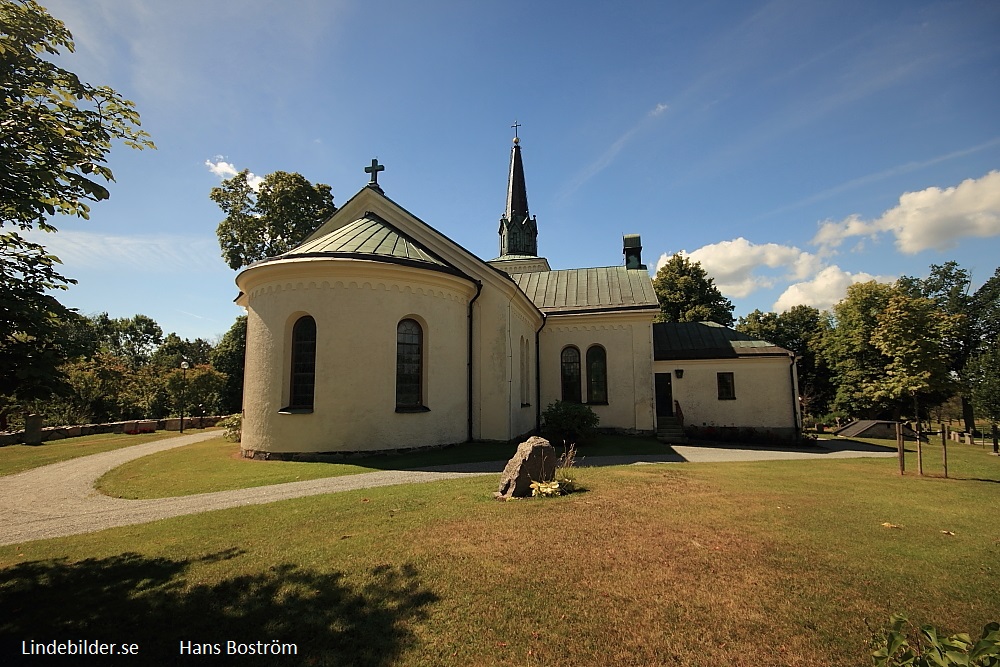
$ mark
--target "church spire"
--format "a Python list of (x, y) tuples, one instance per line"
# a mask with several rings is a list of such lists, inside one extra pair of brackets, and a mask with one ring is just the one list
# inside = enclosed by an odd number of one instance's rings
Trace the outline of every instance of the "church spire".
[(511, 153), (506, 206), (505, 212), (500, 221), (500, 256), (516, 255), (537, 256), (537, 227), (535, 218), (529, 215), (524, 173), (517, 130), (520, 124), (514, 121), (515, 136)]

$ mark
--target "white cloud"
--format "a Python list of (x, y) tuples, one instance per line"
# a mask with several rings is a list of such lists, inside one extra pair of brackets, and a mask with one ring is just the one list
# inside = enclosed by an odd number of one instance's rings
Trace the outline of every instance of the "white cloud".
[(65, 267), (64, 274), (72, 276), (75, 269), (95, 269), (120, 272), (123, 280), (135, 272), (146, 274), (186, 273), (212, 271), (226, 267), (215, 240), (207, 237), (196, 237), (169, 235), (143, 235), (129, 236), (70, 230), (62, 230), (53, 234), (30, 232), (26, 235), (31, 240), (44, 245), (48, 252), (59, 257)]
[(653, 110), (649, 111), (651, 116), (657, 116), (670, 109), (669, 105), (662, 103), (658, 103)]
[(846, 296), (847, 289), (851, 284), (873, 280), (880, 282), (892, 282), (894, 278), (883, 276), (876, 276), (864, 272), (852, 273), (843, 270), (836, 266), (830, 266), (823, 269), (810, 280), (792, 284), (781, 294), (773, 306), (774, 312), (783, 312), (797, 305), (808, 305), (822, 310), (830, 308)]
[(846, 238), (857, 237), (864, 237), (875, 238), (882, 230), (873, 222), (866, 222), (856, 213), (839, 222), (828, 220), (820, 224), (819, 230), (810, 243), (819, 246), (821, 253), (825, 254), (840, 246)]
[[(755, 244), (741, 237), (736, 239), (704, 246), (692, 252), (680, 251), (693, 261), (699, 262), (723, 293), (728, 296), (742, 298), (760, 289), (771, 287), (779, 280), (802, 280), (816, 273), (822, 266), (817, 256), (796, 247), (772, 243)], [(662, 254), (657, 263), (657, 270), (670, 259), (670, 255)], [(768, 275), (761, 272), (766, 269), (779, 270), (778, 275)]]
[(966, 237), (987, 237), (1000, 236), (1000, 171), (992, 171), (978, 179), (968, 179), (956, 186), (947, 188), (931, 187), (921, 191), (904, 193), (899, 199), (899, 204), (876, 219), (867, 222), (855, 214), (840, 222), (830, 221), (823, 222), (812, 241), (824, 253), (841, 245), (846, 239), (854, 237), (875, 237), (883, 233), (891, 233), (895, 238), (897, 247), (902, 253), (913, 254), (929, 249), (945, 250), (956, 246), (959, 239)]
[[(237, 175), (239, 171), (232, 163), (224, 161), (223, 156), (216, 156), (214, 161), (206, 159), (205, 164), (208, 168), (210, 172), (223, 179), (227, 179)], [(251, 172), (248, 175), (248, 182), (250, 186), (255, 192), (258, 191), (263, 181), (263, 177), (258, 176)]]
[(233, 164), (224, 161), (221, 156), (216, 156), (216, 161), (206, 160), (205, 164), (212, 173), (222, 178), (229, 178), (236, 175), (238, 171)]

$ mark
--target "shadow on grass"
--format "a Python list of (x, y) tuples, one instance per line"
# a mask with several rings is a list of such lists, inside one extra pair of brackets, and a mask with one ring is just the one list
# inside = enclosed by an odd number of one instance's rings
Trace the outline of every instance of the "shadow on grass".
[(835, 439), (822, 439), (814, 443), (781, 443), (767, 444), (732, 441), (716, 441), (705, 439), (692, 439), (687, 443), (678, 447), (683, 448), (772, 452), (801, 453), (821, 455), (842, 452), (874, 453), (885, 454), (896, 452), (896, 448), (841, 438)]
[(138, 643), (143, 664), (189, 664), (204, 656), (180, 655), (180, 641), (219, 644), (225, 661), (228, 641), (269, 644), (274, 641), (297, 644), (297, 656), (251, 657), (256, 664), (353, 665), (372, 667), (391, 665), (415, 639), (409, 623), (425, 617), (425, 608), (439, 598), (422, 585), (413, 567), (381, 565), (366, 573), (363, 584), (351, 585), (340, 572), (320, 573), (281, 563), (262, 571), (207, 583), (190, 581), (190, 566), (234, 559), (244, 552), (234, 549), (190, 560), (151, 558), (132, 553), (106, 558), (71, 562), (61, 559), (20, 563), (0, 573), (0, 661), (4, 664), (37, 664), (37, 656), (22, 656), (22, 641), (48, 642), (67, 639)]
[[(398, 470), (411, 469), (438, 472), (500, 473), (517, 448), (517, 443), (470, 442), (427, 451), (347, 459), (342, 461), (380, 470)], [(577, 448), (577, 462), (580, 467), (618, 465), (640, 461), (677, 461), (681, 460), (668, 446), (653, 438), (622, 435), (599, 434), (591, 437)], [(565, 451), (564, 444), (552, 442), (557, 454), (561, 456)]]

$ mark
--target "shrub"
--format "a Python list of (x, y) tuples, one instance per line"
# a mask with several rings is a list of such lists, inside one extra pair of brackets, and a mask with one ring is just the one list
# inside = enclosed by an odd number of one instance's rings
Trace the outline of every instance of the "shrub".
[(238, 413), (220, 420), (217, 425), (225, 429), (224, 434), (225, 439), (231, 442), (241, 442), (242, 414)]
[(939, 635), (937, 629), (931, 625), (923, 625), (916, 632), (904, 614), (894, 614), (891, 618), (891, 628), (876, 640), (880, 648), (872, 653), (874, 667), (956, 667), (960, 666), (977, 667), (1000, 667), (1000, 624), (993, 622), (984, 626), (981, 638), (975, 641), (966, 633), (956, 634), (946, 638)]
[(571, 402), (557, 401), (548, 406), (542, 414), (543, 426), (543, 432), (549, 440), (556, 440), (564, 443), (575, 444), (583, 440), (592, 433), (599, 423), (599, 418), (589, 406)]

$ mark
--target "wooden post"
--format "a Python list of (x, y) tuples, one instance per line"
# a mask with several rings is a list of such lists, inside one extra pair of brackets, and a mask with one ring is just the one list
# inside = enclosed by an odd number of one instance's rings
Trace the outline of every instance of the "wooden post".
[(947, 428), (945, 424), (941, 423), (941, 435), (942, 441), (943, 459), (944, 477), (948, 479), (948, 467), (947, 444)]
[(997, 424), (993, 422), (992, 427), (992, 432), (993, 454), (996, 455), (1000, 455), (1000, 447), (998, 447), (998, 429)]
[(918, 475), (923, 476), (922, 444), (922, 435), (920, 429), (919, 422), (915, 424), (916, 428), (915, 432), (916, 436), (918, 467)]
[(902, 423), (897, 421), (895, 425), (896, 427), (896, 435), (899, 466), (900, 474), (904, 476), (905, 470), (904, 445), (902, 426)]

